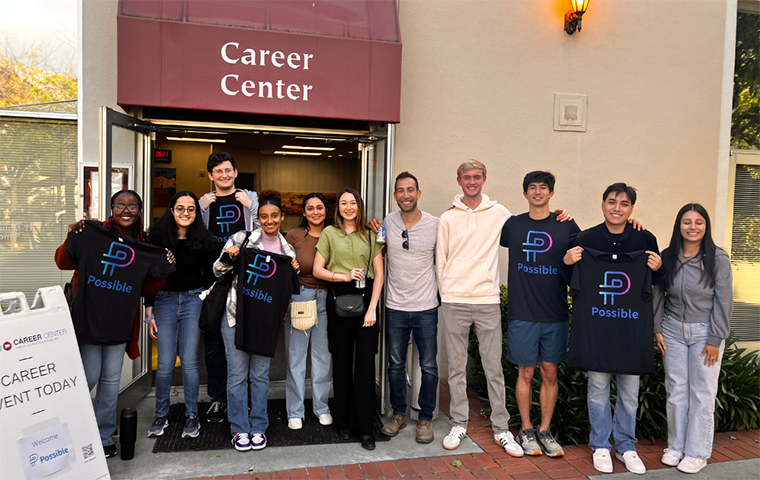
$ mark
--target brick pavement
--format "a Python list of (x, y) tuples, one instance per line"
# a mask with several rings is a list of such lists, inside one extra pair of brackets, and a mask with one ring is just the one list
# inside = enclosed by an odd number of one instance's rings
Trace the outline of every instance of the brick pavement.
[[(501, 446), (495, 444), (486, 416), (480, 413), (485, 406), (474, 392), (470, 391), (470, 415), (467, 435), (483, 449), (484, 453), (457, 455), (455, 449), (451, 454), (435, 457), (297, 469), (263, 473), (252, 473), (200, 478), (194, 480), (356, 480), (367, 479), (406, 480), (547, 480), (551, 479), (576, 480), (599, 474), (592, 466), (592, 450), (586, 445), (564, 447), (564, 458), (550, 458), (543, 456), (515, 458), (508, 455)], [(756, 458), (760, 458), (760, 429), (751, 431), (715, 433), (713, 454), (707, 463), (715, 463)], [(648, 470), (669, 468), (659, 462), (662, 451), (667, 445), (664, 440), (660, 439), (653, 443), (645, 439), (637, 443), (637, 451)], [(447, 413), (450, 400), (447, 382), (441, 382), (440, 397), (441, 410)], [(626, 472), (623, 462), (613, 459), (614, 473)], [(462, 462), (460, 467), (452, 466), (455, 460)]]

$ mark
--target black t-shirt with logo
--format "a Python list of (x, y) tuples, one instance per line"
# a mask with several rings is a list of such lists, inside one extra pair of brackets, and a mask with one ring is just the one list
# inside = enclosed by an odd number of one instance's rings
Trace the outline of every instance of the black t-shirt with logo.
[(637, 375), (654, 373), (654, 335), (652, 293), (652, 272), (647, 264), (648, 256), (643, 250), (636, 252), (611, 254), (586, 248), (580, 261), (574, 265), (570, 287), (570, 292), (573, 297), (573, 316), (570, 342), (569, 365), (588, 371)]
[(550, 323), (568, 321), (567, 284), (561, 273), (561, 268), (568, 268), (562, 260), (572, 239), (581, 231), (574, 221), (558, 222), (556, 213), (551, 213), (547, 218), (540, 220), (531, 219), (528, 213), (510, 217), (502, 229), (500, 245), (509, 248), (508, 287), (508, 305), (507, 315), (509, 319)]
[(300, 289), (296, 270), (291, 265), (292, 259), (287, 256), (251, 248), (247, 248), (240, 251), (237, 267), (238, 276), (237, 307), (235, 342), (237, 348), (246, 352), (268, 357), (274, 357), (281, 327), (285, 318), (292, 294)]
[(246, 228), (245, 221), (245, 208), (240, 202), (235, 199), (235, 193), (224, 196), (217, 196), (215, 201), (209, 205), (209, 220), (208, 229), (217, 240), (221, 249), (227, 241), (233, 234)]
[(72, 320), (78, 341), (84, 344), (113, 345), (130, 342), (136, 315), (139, 308), (142, 284), (148, 276), (158, 279), (164, 278), (176, 270), (167, 260), (165, 250), (132, 238), (120, 236), (91, 221), (86, 221), (86, 227), (79, 233), (69, 232), (65, 248), (66, 255), (79, 264), (79, 278), (72, 306)]

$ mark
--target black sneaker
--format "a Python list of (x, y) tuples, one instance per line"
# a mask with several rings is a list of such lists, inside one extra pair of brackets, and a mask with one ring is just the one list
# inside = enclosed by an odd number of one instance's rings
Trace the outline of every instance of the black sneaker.
[(214, 401), (210, 406), (206, 413), (207, 413), (207, 422), (212, 423), (221, 423), (226, 419), (227, 407), (226, 402)]
[(106, 458), (111, 458), (116, 456), (117, 454), (117, 448), (115, 444), (111, 444), (113, 445), (103, 446), (104, 453)]
[(199, 436), (200, 425), (197, 416), (191, 415), (186, 418), (186, 423), (182, 433), (182, 438), (195, 438)]
[(149, 428), (147, 435), (150, 438), (159, 437), (164, 434), (164, 430), (168, 427), (169, 423), (166, 417), (156, 417), (153, 423)]

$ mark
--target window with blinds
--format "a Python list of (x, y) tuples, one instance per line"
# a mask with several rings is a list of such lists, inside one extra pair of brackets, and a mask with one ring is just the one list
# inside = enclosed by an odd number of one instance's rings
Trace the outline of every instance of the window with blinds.
[(734, 277), (734, 310), (730, 325), (737, 335), (739, 341), (760, 341), (760, 165), (736, 164), (734, 192), (731, 258)]
[(77, 193), (77, 122), (70, 120), (55, 120), (15, 117), (3, 117), (0, 111), (0, 208), (0, 293), (19, 291), (25, 293), (30, 304), (37, 289), (45, 286), (62, 285), (71, 280), (72, 271), (59, 271), (54, 262), (54, 251), (65, 239), (68, 225), (76, 221), (78, 202)]

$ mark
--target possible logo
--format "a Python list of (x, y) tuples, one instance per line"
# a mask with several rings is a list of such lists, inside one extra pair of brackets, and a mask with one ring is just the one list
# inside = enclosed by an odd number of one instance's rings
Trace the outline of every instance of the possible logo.
[(247, 282), (251, 284), (251, 277), (254, 277), (253, 285), (255, 286), (259, 278), (268, 278), (273, 276), (276, 271), (276, 265), (275, 261), (271, 259), (271, 257), (265, 255), (257, 254), (253, 263), (247, 266), (252, 270), (245, 270), (249, 274)]
[(545, 253), (551, 249), (553, 242), (552, 237), (546, 232), (530, 230), (527, 235), (526, 242), (522, 245), (529, 248), (522, 249), (526, 254), (526, 261), (531, 262), (536, 262), (536, 254), (541, 253)]
[(220, 227), (222, 233), (229, 232), (230, 225), (233, 224), (239, 220), (241, 216), (241, 212), (237, 205), (223, 205), (219, 207), (219, 216), (215, 218), (217, 219), (217, 223)]
[(615, 296), (624, 295), (630, 290), (631, 285), (631, 281), (629, 277), (625, 272), (617, 271), (606, 271), (604, 275), (604, 284), (598, 285), (601, 289), (609, 289), (598, 292), (603, 296), (604, 301), (604, 305), (608, 305), (608, 299), (609, 301), (609, 305), (614, 305)]
[(32, 467), (34, 467), (39, 458), (38, 454), (34, 453), (29, 456), (29, 462)]
[(135, 251), (130, 247), (124, 244), (114, 241), (111, 245), (108, 253), (103, 254), (104, 258), (113, 259), (109, 261), (104, 260), (100, 262), (104, 264), (103, 275), (107, 275), (112, 276), (114, 272), (114, 267), (125, 267), (131, 264), (135, 257)]
[(4, 350), (7, 351), (11, 350), (12, 346), (11, 342), (4, 342), (3, 345), (2, 344)]

